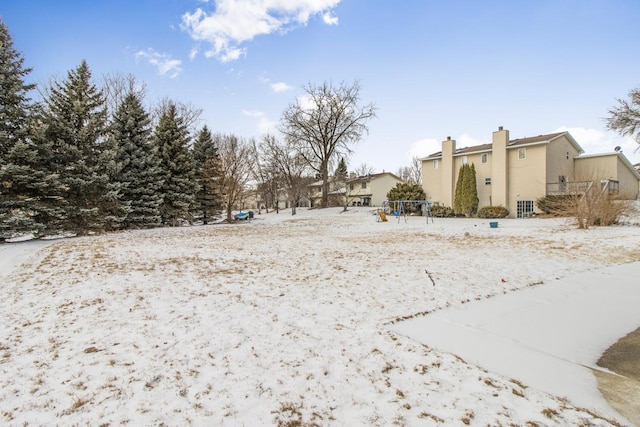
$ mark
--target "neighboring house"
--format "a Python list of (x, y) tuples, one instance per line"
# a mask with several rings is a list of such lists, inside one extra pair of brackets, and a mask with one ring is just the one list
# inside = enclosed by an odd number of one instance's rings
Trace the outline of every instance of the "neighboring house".
[(348, 194), (349, 204), (353, 206), (382, 206), (383, 202), (387, 199), (387, 193), (399, 183), (404, 181), (394, 174), (389, 172), (383, 172), (356, 177), (353, 173), (346, 182), (346, 190)]
[(422, 160), (423, 187), (430, 202), (452, 207), (457, 177), (460, 168), (464, 163), (475, 164), (479, 206), (502, 205), (509, 209), (512, 217), (525, 217), (536, 211), (535, 200), (548, 194), (565, 194), (582, 191), (597, 182), (604, 190), (617, 194), (624, 199), (637, 199), (640, 182), (640, 174), (621, 152), (592, 155), (582, 155), (584, 151), (568, 132), (563, 132), (511, 140), (508, 131), (500, 127), (493, 133), (492, 143), (457, 149), (455, 140), (448, 137), (442, 144), (442, 151), (430, 155)]
[[(329, 206), (343, 206), (345, 201), (345, 194), (350, 206), (382, 206), (383, 201), (385, 201), (387, 193), (398, 183), (403, 183), (402, 179), (390, 172), (383, 172), (361, 176), (356, 176), (352, 172), (346, 182), (330, 176), (329, 185), (328, 202)], [(319, 206), (321, 202), (322, 192), (322, 181), (318, 181), (308, 185), (311, 206)]]
[[(334, 177), (329, 177), (328, 206), (343, 206), (344, 183)], [(311, 207), (317, 207), (321, 205), (322, 197), (322, 180), (311, 183), (307, 186), (308, 190), (308, 198)]]

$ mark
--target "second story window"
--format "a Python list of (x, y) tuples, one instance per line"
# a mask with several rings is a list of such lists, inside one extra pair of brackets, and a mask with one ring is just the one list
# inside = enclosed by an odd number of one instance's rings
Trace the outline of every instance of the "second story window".
[(468, 159), (467, 156), (462, 156), (461, 160), (463, 165), (468, 163)]
[(487, 153), (483, 153), (481, 156), (481, 163), (485, 164), (486, 163), (488, 162), (488, 155)]
[(435, 159), (437, 160), (433, 160), (433, 167), (434, 169), (438, 169), (439, 167), (439, 160)]
[(350, 186), (350, 190), (354, 190), (354, 183), (350, 183), (349, 186)]
[(367, 187), (367, 183), (366, 182), (362, 182), (361, 188), (364, 189), (368, 188)]
[(518, 159), (526, 159), (526, 148), (523, 147), (518, 149)]

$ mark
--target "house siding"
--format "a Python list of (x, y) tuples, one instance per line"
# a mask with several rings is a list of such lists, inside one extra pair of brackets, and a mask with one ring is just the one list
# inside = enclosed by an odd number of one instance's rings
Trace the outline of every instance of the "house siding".
[[(546, 144), (539, 144), (521, 147), (513, 147), (508, 150), (509, 167), (508, 170), (509, 183), (507, 205), (504, 206), (511, 211), (512, 217), (516, 210), (518, 201), (534, 201), (538, 198), (546, 194)], [(524, 148), (526, 151), (526, 156), (523, 160), (519, 158), (519, 150)]]
[[(569, 133), (563, 132), (509, 141), (509, 132), (501, 127), (492, 134), (492, 143), (456, 150), (456, 141), (449, 138), (442, 142), (442, 151), (423, 160), (423, 187), (429, 201), (452, 207), (458, 172), (462, 162), (462, 157), (466, 155), (467, 163), (475, 165), (479, 203), (479, 207), (501, 205), (509, 209), (511, 218), (517, 216), (518, 201), (534, 201), (547, 194), (549, 184), (558, 184), (562, 176), (567, 183), (574, 181), (599, 181), (603, 179), (618, 180), (620, 197), (626, 199), (637, 199), (640, 185), (640, 176), (622, 153), (615, 153), (581, 157), (582, 150)], [(487, 154), (487, 163), (481, 163), (483, 149)], [(520, 158), (519, 153), (521, 149), (527, 150), (525, 158)], [(433, 164), (437, 159), (440, 168), (434, 169)], [(484, 184), (487, 178), (491, 179), (491, 185)]]

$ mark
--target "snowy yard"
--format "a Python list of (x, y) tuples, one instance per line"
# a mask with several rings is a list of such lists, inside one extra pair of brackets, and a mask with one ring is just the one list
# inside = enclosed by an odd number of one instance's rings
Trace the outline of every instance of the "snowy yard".
[[(341, 214), (339, 209), (301, 210), (293, 218), (286, 212), (257, 215), (255, 220), (238, 224), (138, 231), (52, 242), (2, 280), (0, 343), (0, 421), (10, 425), (275, 425), (611, 425), (610, 421), (587, 408), (577, 408), (567, 399), (538, 391), (516, 379), (485, 371), (451, 354), (434, 350), (390, 330), (396, 321), (543, 283), (609, 265), (640, 261), (640, 229), (638, 225), (578, 230), (563, 219), (499, 220), (499, 228), (490, 228), (487, 219), (438, 219), (426, 225), (424, 217), (378, 223), (369, 209), (359, 208)], [(18, 244), (0, 246), (0, 257), (20, 248)]]

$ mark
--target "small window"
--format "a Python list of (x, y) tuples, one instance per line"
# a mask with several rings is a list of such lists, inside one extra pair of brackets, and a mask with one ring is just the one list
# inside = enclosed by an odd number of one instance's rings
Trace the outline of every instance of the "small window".
[(491, 178), (489, 177), (487, 178), (485, 178), (485, 185), (491, 185)]
[(367, 184), (366, 182), (362, 182), (361, 187), (362, 189), (366, 189), (367, 188)]
[(567, 150), (566, 154), (566, 158), (568, 161), (569, 157), (569, 153)]
[(488, 155), (487, 153), (483, 153), (481, 156), (481, 163), (485, 164), (486, 162), (487, 164), (488, 159)]
[(461, 160), (463, 165), (468, 163), (468, 161), (467, 156), (462, 156)]
[(350, 183), (350, 190), (354, 190), (355, 185), (353, 184), (355, 183)]
[(526, 148), (522, 147), (524, 148), (519, 148), (518, 153), (518, 159), (526, 159)]
[(439, 167), (439, 160), (435, 159), (437, 160), (433, 160), (433, 167), (434, 169), (438, 169)]

